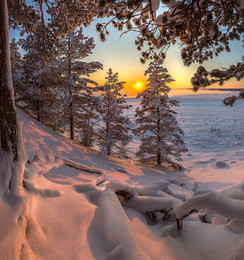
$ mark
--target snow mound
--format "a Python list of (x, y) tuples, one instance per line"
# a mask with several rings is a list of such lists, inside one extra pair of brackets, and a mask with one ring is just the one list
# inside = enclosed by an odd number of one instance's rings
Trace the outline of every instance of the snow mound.
[(222, 161), (217, 161), (216, 163), (216, 167), (219, 168), (229, 168), (229, 165), (226, 163)]

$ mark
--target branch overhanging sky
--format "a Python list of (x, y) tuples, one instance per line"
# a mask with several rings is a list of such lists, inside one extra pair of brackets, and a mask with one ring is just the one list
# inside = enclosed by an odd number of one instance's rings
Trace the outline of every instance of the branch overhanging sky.
[[(92, 61), (99, 61), (104, 64), (104, 69), (93, 74), (91, 77), (97, 80), (98, 84), (104, 84), (106, 73), (110, 67), (114, 72), (118, 72), (120, 81), (126, 81), (125, 87), (125, 91), (130, 96), (136, 96), (138, 92), (133, 86), (135, 85), (138, 80), (142, 81), (146, 84), (147, 80), (143, 72), (148, 68), (149, 61), (144, 64), (140, 64), (140, 53), (136, 48), (135, 41), (137, 33), (131, 31), (121, 36), (121, 32), (113, 28), (113, 25), (109, 26), (109, 34), (105, 42), (100, 42), (99, 34), (96, 30), (96, 23), (99, 21), (95, 20), (89, 27), (83, 29), (85, 36), (93, 37), (96, 45), (92, 55), (91, 55), (85, 60)], [(191, 78), (199, 65), (198, 63), (194, 64), (189, 67), (184, 66), (183, 62), (180, 56), (180, 48), (177, 44), (169, 48), (166, 59), (164, 63), (165, 67), (168, 69), (169, 73), (175, 81), (170, 86), (173, 90), (191, 88)], [(216, 68), (227, 68), (231, 65), (240, 61), (243, 53), (242, 41), (233, 41), (231, 44), (231, 53), (223, 52), (219, 56), (205, 62), (202, 64), (209, 70)], [(243, 81), (230, 80), (223, 87), (216, 84), (208, 88), (243, 88), (244, 86)]]
[[(98, 21), (101, 22), (108, 21), (108, 19), (95, 19), (88, 28), (83, 28), (84, 36), (93, 37), (96, 46), (91, 55), (83, 60), (88, 61), (98, 61), (102, 63), (104, 67), (103, 69), (91, 75), (90, 78), (98, 82), (98, 84), (103, 85), (105, 81), (106, 73), (110, 67), (114, 73), (119, 72), (119, 81), (125, 81), (125, 91), (129, 97), (135, 97), (140, 90), (133, 87), (140, 81), (146, 85), (147, 79), (144, 75), (144, 71), (148, 68), (149, 61), (145, 64), (141, 64), (140, 59), (140, 52), (136, 50), (135, 40), (138, 33), (131, 31), (122, 35), (118, 30), (114, 29), (112, 25), (108, 27), (110, 32), (105, 42), (101, 42), (99, 34), (96, 30), (96, 25)], [(191, 88), (191, 84), (190, 80), (199, 65), (198, 63), (194, 64), (189, 67), (184, 66), (183, 62), (180, 56), (180, 50), (179, 45), (176, 44), (169, 48), (164, 65), (168, 70), (170, 74), (175, 81), (170, 86), (173, 91), (182, 89), (182, 93), (191, 91), (184, 90), (187, 88)], [(234, 41), (230, 43), (231, 53), (223, 52), (219, 56), (205, 62), (202, 64), (209, 70), (216, 68), (228, 68), (230, 65), (235, 64), (241, 59), (243, 52), (242, 41)], [(208, 88), (243, 88), (244, 86), (243, 81), (229, 80), (223, 87), (216, 84)], [(20, 34), (16, 31), (10, 30), (11, 40), (14, 36), (18, 40)]]

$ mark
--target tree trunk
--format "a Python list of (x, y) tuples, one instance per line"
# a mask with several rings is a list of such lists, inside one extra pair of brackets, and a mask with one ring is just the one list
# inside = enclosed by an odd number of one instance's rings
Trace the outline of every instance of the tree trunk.
[[(71, 86), (68, 87), (70, 87), (69, 92), (70, 103), (69, 106), (70, 112), (69, 110), (69, 115), (70, 131), (70, 139), (74, 140), (74, 125), (73, 108), (73, 98)], [(71, 78), (71, 42), (70, 33), (68, 36), (68, 73), (69, 81)]]
[(18, 143), (18, 130), (16, 113), (14, 101), (14, 93), (12, 84), (12, 80), (10, 58), (9, 32), (8, 15), (7, 4), (7, 0), (0, 0), (0, 150), (12, 153), (14, 160), (18, 159), (19, 152)]
[(70, 88), (70, 94), (69, 92), (70, 97), (70, 101), (69, 108), (70, 110), (69, 115), (70, 119), (69, 117), (70, 127), (70, 139), (74, 140), (72, 139), (74, 139), (74, 125), (73, 110), (73, 102), (72, 91)]
[[(110, 119), (109, 120), (109, 122), (106, 123), (106, 141), (107, 151), (107, 155), (109, 155), (110, 157), (111, 153), (111, 145), (107, 143), (108, 135), (109, 137), (110, 124)], [(109, 118), (110, 118), (110, 101), (109, 98), (111, 97), (108, 97), (107, 112), (108, 119)]]
[(158, 150), (157, 157), (157, 165), (161, 165), (161, 155), (159, 151)]
[[(161, 165), (161, 153), (159, 149), (158, 148), (157, 155), (157, 165)], [(160, 142), (160, 138), (158, 135), (158, 144)]]
[(107, 139), (109, 134), (109, 123), (107, 123), (106, 126), (106, 143), (107, 155), (111, 156), (109, 155), (111, 155), (111, 148), (110, 144), (107, 143)]
[(37, 116), (37, 120), (40, 122), (41, 121), (40, 108), (40, 102), (39, 97), (36, 101)]
[(161, 163), (161, 152), (159, 146), (161, 139), (159, 132), (160, 132), (160, 113), (158, 109), (157, 114), (158, 114), (157, 127), (157, 143), (158, 147), (157, 156), (157, 165), (161, 165), (162, 161)]

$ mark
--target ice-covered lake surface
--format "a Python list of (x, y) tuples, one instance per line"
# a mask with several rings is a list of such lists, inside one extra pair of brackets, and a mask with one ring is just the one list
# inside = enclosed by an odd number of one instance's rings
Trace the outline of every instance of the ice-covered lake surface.
[[(189, 150), (196, 151), (200, 149), (207, 152), (220, 152), (226, 150), (238, 148), (244, 145), (244, 103), (241, 101), (237, 102), (233, 107), (227, 107), (223, 105), (223, 98), (227, 95), (219, 94), (210, 94), (206, 95), (194, 95), (175, 97), (173, 98), (180, 101), (180, 107), (175, 108), (177, 118), (179, 123), (185, 134), (184, 139)], [(128, 114), (134, 124), (135, 107), (138, 107), (140, 102), (135, 98), (127, 99), (128, 104), (133, 105)], [(134, 143), (140, 143), (135, 140)]]
[[(244, 101), (237, 101), (233, 107), (228, 107), (224, 106), (223, 101), (224, 97), (234, 94), (201, 94), (199, 95), (177, 96), (172, 98), (180, 100), (180, 107), (174, 110), (178, 112), (176, 116), (180, 126), (183, 130), (185, 134), (184, 139), (189, 152), (182, 156), (184, 166), (188, 172), (193, 172), (204, 173), (206, 171), (216, 169), (230, 169), (241, 168), (241, 164), (244, 157)], [(129, 104), (133, 105), (128, 114), (134, 123), (135, 108), (139, 105), (139, 101), (135, 98), (131, 99), (128, 99)], [(141, 141), (135, 138), (129, 146), (130, 153), (133, 159), (136, 159), (134, 155)], [(241, 170), (243, 175), (244, 175), (244, 170)]]
[(190, 150), (191, 149), (199, 149), (200, 146), (205, 152), (218, 152), (239, 147), (244, 145), (244, 103), (240, 101), (235, 104), (232, 108), (224, 106), (222, 102), (224, 95), (212, 95), (203, 95), (192, 97), (191, 96), (178, 98), (182, 107), (177, 109), (178, 115), (177, 117), (180, 125), (185, 133), (185, 140)]

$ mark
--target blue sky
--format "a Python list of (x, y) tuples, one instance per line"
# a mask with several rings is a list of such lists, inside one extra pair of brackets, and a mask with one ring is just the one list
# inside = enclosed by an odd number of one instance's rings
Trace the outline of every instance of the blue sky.
[[(84, 34), (90, 37), (93, 37), (96, 45), (92, 55), (91, 55), (86, 59), (90, 61), (100, 61), (104, 66), (104, 70), (93, 74), (91, 77), (98, 81), (98, 83), (103, 84), (106, 73), (110, 67), (114, 72), (118, 72), (120, 81), (126, 81), (125, 88), (126, 92), (130, 95), (135, 96), (138, 91), (133, 88), (133, 85), (139, 80), (146, 82), (146, 77), (144, 76), (144, 72), (147, 68), (148, 62), (144, 65), (140, 63), (140, 53), (136, 48), (134, 42), (136, 37), (136, 33), (130, 32), (120, 37), (121, 33), (116, 30), (111, 26), (109, 28), (110, 35), (107, 37), (107, 42), (101, 42), (95, 27), (96, 21), (88, 27), (84, 29)], [(190, 88), (191, 86), (190, 80), (199, 64), (194, 64), (189, 67), (184, 66), (180, 56), (180, 48), (176, 45), (169, 49), (165, 63), (164, 63), (175, 82), (171, 84), (172, 89), (186, 88)], [(229, 53), (224, 52), (217, 57), (202, 64), (208, 69), (228, 67), (232, 64), (234, 64), (240, 60), (243, 54), (242, 41), (236, 41), (231, 43), (231, 52)], [(235, 80), (231, 80), (222, 87), (227, 88), (239, 88), (244, 87), (243, 80), (239, 82)], [(212, 87), (219, 87), (221, 86), (215, 85)]]
[[(140, 52), (136, 50), (136, 45), (134, 44), (136, 37), (136, 33), (130, 32), (120, 37), (121, 33), (116, 30), (111, 25), (109, 28), (110, 35), (107, 36), (106, 42), (101, 42), (96, 27), (97, 19), (88, 27), (84, 29), (84, 34), (89, 37), (93, 37), (96, 45), (95, 49), (93, 50), (93, 54), (86, 58), (87, 61), (100, 61), (104, 66), (103, 71), (99, 71), (91, 75), (92, 79), (96, 80), (99, 84), (103, 84), (105, 80), (106, 74), (109, 68), (112, 68), (113, 72), (118, 72), (120, 81), (126, 81), (125, 87), (125, 91), (130, 96), (136, 96), (139, 91), (132, 87), (139, 81), (144, 82), (144, 86), (146, 83), (146, 77), (144, 76), (144, 72), (147, 68), (149, 61), (144, 65), (140, 63)], [(169, 49), (164, 65), (168, 68), (169, 73), (175, 81), (175, 82), (170, 85), (173, 90), (180, 89), (191, 88), (190, 80), (199, 64), (194, 64), (189, 67), (184, 66), (180, 56), (180, 48), (176, 45)], [(224, 52), (217, 57), (202, 64), (209, 70), (213, 68), (227, 68), (232, 64), (234, 64), (240, 60), (243, 54), (242, 41), (236, 41), (231, 43), (231, 52), (229, 53)], [(222, 87), (227, 88), (240, 88), (244, 87), (243, 80), (239, 82), (235, 80), (231, 80)], [(18, 32), (13, 32), (11, 29), (10, 34), (11, 38), (15, 37), (18, 38)], [(218, 84), (212, 87), (219, 87)]]

